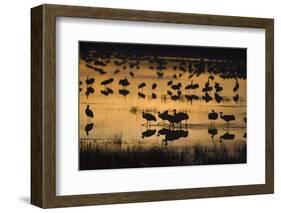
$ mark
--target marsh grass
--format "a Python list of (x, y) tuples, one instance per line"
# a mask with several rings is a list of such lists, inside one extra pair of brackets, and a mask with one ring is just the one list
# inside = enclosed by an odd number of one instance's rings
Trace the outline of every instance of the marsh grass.
[(85, 143), (80, 146), (80, 157), (79, 166), (80, 170), (104, 169), (127, 168), (153, 167), (174, 166), (197, 165), (225, 164), (242, 163), (246, 163), (246, 144), (238, 144), (234, 149), (228, 150), (226, 146), (222, 144), (217, 144), (212, 146), (206, 147), (199, 144), (196, 144), (192, 146), (186, 146), (179, 149), (165, 146), (159, 146), (145, 147), (138, 145), (128, 145), (124, 146), (124, 142), (122, 141), (122, 137), (117, 137), (114, 143)]

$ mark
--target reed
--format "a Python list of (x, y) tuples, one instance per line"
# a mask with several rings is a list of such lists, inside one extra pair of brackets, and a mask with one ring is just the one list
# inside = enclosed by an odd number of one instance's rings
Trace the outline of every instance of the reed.
[(86, 143), (81, 145), (80, 150), (80, 157), (79, 166), (80, 170), (105, 169), (130, 168), (153, 167), (174, 166), (197, 165), (227, 164), (240, 163), (246, 163), (246, 144), (240, 144), (235, 147), (235, 149), (228, 150), (223, 144), (219, 144), (207, 147), (197, 144), (180, 148), (177, 148), (165, 146), (160, 146), (144, 147), (140, 145), (124, 145), (124, 141), (122, 141), (122, 137), (118, 137), (115, 142), (109, 143)]

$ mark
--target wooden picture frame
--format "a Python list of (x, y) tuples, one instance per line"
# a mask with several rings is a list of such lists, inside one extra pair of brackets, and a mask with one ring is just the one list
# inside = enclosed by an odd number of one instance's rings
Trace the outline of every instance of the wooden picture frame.
[[(274, 23), (273, 19), (207, 15), (163, 12), (117, 9), (71, 6), (57, 5), (50, 5), (46, 4), (31, 9), (31, 104), (31, 204), (44, 208), (108, 204), (142, 202), (214, 197), (261, 194), (274, 193), (274, 188), (274, 72)], [(56, 49), (56, 17), (88, 18), (118, 20), (185, 24), (258, 28), (265, 29), (266, 39), (265, 43), (266, 45), (266, 115), (266, 153), (265, 184), (200, 188), (148, 191), (78, 195), (60, 196), (56, 196), (56, 78), (56, 59), (55, 55)]]

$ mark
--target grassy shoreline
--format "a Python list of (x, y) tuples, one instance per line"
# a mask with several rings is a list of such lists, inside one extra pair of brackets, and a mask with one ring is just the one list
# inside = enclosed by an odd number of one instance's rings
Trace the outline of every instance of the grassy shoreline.
[(202, 165), (247, 163), (246, 152), (246, 144), (239, 144), (230, 150), (223, 144), (216, 144), (206, 147), (196, 143), (194, 146), (187, 146), (179, 149), (163, 146), (144, 147), (139, 145), (123, 146), (121, 141), (116, 140), (115, 143), (107, 144), (109, 143), (94, 143), (80, 144), (79, 167), (80, 170), (106, 169), (129, 168), (157, 167), (172, 166)]

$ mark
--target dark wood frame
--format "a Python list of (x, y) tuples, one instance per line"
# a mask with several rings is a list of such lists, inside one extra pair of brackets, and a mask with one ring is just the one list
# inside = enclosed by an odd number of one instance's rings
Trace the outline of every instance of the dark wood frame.
[[(31, 9), (31, 103), (31, 203), (37, 206), (44, 208), (74, 206), (106, 204), (140, 202), (199, 198), (273, 193), (274, 191), (274, 20), (270, 19), (226, 16), (206, 15), (178, 13), (101, 8), (55, 5), (42, 5)], [(82, 195), (56, 196), (56, 189), (56, 82), (56, 70), (55, 66), (56, 62), (55, 54), (56, 50), (56, 17), (69, 17), (103, 19), (168, 23), (222, 26), (257, 28), (265, 29), (266, 35), (266, 107), (266, 135), (265, 139), (266, 143), (266, 180), (265, 184), (236, 186), (228, 186), (188, 189), (178, 189), (151, 191), (96, 194)]]

